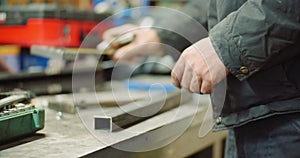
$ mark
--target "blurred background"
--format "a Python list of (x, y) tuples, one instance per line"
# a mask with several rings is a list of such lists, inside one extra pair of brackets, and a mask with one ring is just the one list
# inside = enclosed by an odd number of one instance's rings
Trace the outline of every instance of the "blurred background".
[(0, 0), (0, 52), (1, 58), (9, 68), (11, 73), (26, 72), (38, 72), (43, 71), (52, 66), (56, 66), (65, 67), (65, 64), (52, 64), (58, 62), (52, 61), (48, 58), (30, 54), (30, 47), (33, 45), (38, 45), (68, 48), (75, 48), (79, 47), (82, 41), (89, 32), (100, 22), (111, 15), (118, 12), (123, 11), (123, 14), (113, 18), (113, 23), (102, 23), (99, 32), (98, 37), (95, 37), (95, 43), (101, 41), (102, 33), (108, 28), (126, 23), (140, 15), (132, 15), (129, 10), (124, 12), (127, 8), (142, 6), (163, 6), (180, 9), (187, 1), (183, 0), (174, 1), (168, 0), (99, 0)]
[[(133, 12), (130, 8), (148, 6), (160, 6), (178, 9), (181, 9), (187, 1), (183, 0), (174, 1), (168, 0), (68, 0), (0, 0), (0, 80), (2, 84), (0, 86), (0, 91), (3, 92), (21, 89), (22, 90), (29, 90), (38, 95), (49, 94), (68, 93), (72, 92), (72, 73), (78, 48), (88, 48), (82, 51), (92, 55), (83, 55), (76, 59), (80, 65), (80, 69), (85, 69), (83, 74), (95, 70), (89, 70), (92, 65), (107, 61), (105, 64), (97, 66), (96, 77), (96, 86), (101, 87), (103, 80), (110, 80), (111, 72), (115, 64), (106, 57), (95, 56), (96, 47), (102, 40), (103, 33), (110, 28), (128, 23), (139, 24), (141, 20), (148, 16), (147, 10)], [(119, 66), (121, 75), (133, 70), (128, 66)], [(148, 73), (157, 67), (150, 64), (150, 66), (143, 66), (140, 68), (145, 70)], [(171, 68), (157, 68), (162, 70), (162, 73), (169, 73)], [(172, 58), (170, 57), (161, 62), (173, 64)], [(88, 87), (88, 83), (84, 83), (78, 87)], [(67, 51), (69, 55), (61, 55)], [(141, 72), (141, 69), (135, 72)], [(154, 60), (150, 59), (151, 63)]]

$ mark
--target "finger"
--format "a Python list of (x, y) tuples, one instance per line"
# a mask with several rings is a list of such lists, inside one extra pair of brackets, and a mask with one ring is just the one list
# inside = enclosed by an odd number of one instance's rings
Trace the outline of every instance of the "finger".
[(113, 59), (114, 62), (118, 64), (131, 66), (132, 65), (140, 62), (138, 61), (141, 61), (141, 58), (139, 57), (134, 57), (129, 59), (123, 60), (124, 59), (118, 60)]
[(178, 88), (181, 88), (180, 84), (177, 78), (177, 77), (172, 76), (171, 79), (172, 84)]
[(120, 48), (120, 46), (119, 42), (118, 42), (114, 40), (114, 42), (113, 40), (110, 44), (110, 46), (112, 49), (116, 49)]
[(195, 93), (201, 93), (200, 88), (201, 90), (202, 79), (198, 76), (195, 74), (193, 74), (193, 75), (190, 86), (190, 90)]
[(202, 81), (201, 88), (200, 92), (204, 94), (210, 94), (212, 91), (212, 83), (209, 81)]
[(129, 45), (122, 47), (117, 50), (113, 56), (114, 59), (117, 60), (126, 60), (131, 59), (129, 58), (133, 55), (131, 55), (134, 48), (133, 46)]
[(112, 59), (114, 54), (115, 54), (116, 50), (117, 49), (113, 49), (109, 48), (111, 49), (106, 49), (103, 53), (103, 55), (105, 55)]
[(129, 60), (138, 54), (143, 51), (143, 47), (139, 46), (136, 46), (136, 44), (132, 43), (129, 44), (119, 48), (114, 54), (113, 57), (114, 60)]
[(102, 38), (103, 36), (103, 40), (108, 42), (112, 40), (121, 33), (121, 29), (120, 31), (118, 27), (115, 28), (112, 28), (104, 32)]
[(182, 87), (189, 91), (190, 92), (192, 92), (190, 88), (193, 75), (191, 66), (187, 64), (185, 67), (182, 77), (180, 84), (181, 86)]
[(172, 70), (171, 75), (172, 82), (176, 87), (181, 88), (181, 84), (180, 84), (184, 69), (185, 65), (185, 64), (182, 58), (179, 58), (179, 59)]

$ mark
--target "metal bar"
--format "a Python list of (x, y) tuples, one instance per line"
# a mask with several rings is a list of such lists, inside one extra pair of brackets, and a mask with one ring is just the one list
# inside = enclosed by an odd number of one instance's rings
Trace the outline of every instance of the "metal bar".
[(19, 102), (27, 99), (27, 95), (11, 95), (13, 96), (9, 96), (0, 100), (0, 108), (3, 108), (16, 102)]
[[(4, 92), (6, 91), (10, 91), (14, 89), (30, 90), (32, 92), (37, 95), (53, 94), (64, 93), (70, 93), (75, 89), (79, 90), (82, 88), (89, 89), (93, 89), (95, 85), (99, 88), (103, 83), (103, 82), (107, 77), (101, 68), (97, 68), (96, 73), (95, 70), (87, 69), (81, 70), (77, 72), (73, 72), (72, 69), (68, 70), (64, 70), (53, 74), (50, 74), (46, 72), (36, 73), (22, 73), (6, 75), (0, 76), (0, 80), (1, 82), (0, 87), (0, 91)], [(81, 84), (72, 87), (72, 77), (75, 75), (82, 80)], [(94, 77), (96, 83), (92, 84), (86, 80), (90, 77)]]
[[(73, 61), (74, 60), (76, 60), (76, 57), (79, 56), (92, 55), (98, 57), (102, 55), (108, 56), (112, 56), (114, 52), (112, 51), (107, 51), (110, 47), (109, 43), (108, 43), (104, 41), (97, 46), (98, 49), (92, 48), (64, 48), (54, 47), (35, 45), (31, 46), (30, 51), (31, 54), (44, 57), (51, 58), (55, 58)], [(120, 36), (115, 39), (116, 42), (120, 47), (129, 43), (133, 40), (135, 39), (135, 34), (131, 33), (127, 33), (125, 34)]]
[[(82, 119), (89, 119), (90, 121), (94, 121), (95, 130), (103, 130), (114, 131), (119, 130), (122, 128), (126, 128), (130, 126), (145, 120), (156, 115), (177, 107), (181, 104), (191, 100), (192, 96), (190, 93), (186, 92), (176, 91), (168, 93), (166, 98), (161, 97), (159, 94), (152, 98), (152, 100), (149, 104), (148, 100), (139, 100), (135, 102), (122, 106), (122, 108), (118, 107), (113, 108), (111, 107), (106, 112), (105, 107), (100, 108), (99, 105), (95, 106), (83, 106), (77, 105), (77, 111), (79, 111), (79, 114)], [(99, 128), (102, 127), (96, 123), (100, 122), (108, 126), (103, 126), (103, 128)], [(145, 117), (140, 117), (140, 115), (147, 116)]]

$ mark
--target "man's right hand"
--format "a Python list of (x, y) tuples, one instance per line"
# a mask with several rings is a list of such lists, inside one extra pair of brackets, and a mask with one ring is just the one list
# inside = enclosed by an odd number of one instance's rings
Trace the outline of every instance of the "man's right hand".
[[(126, 24), (121, 26), (110, 29), (105, 32), (103, 36), (103, 40), (109, 43), (110, 43), (110, 50), (108, 50), (113, 52), (113, 60), (117, 61), (133, 63), (137, 63), (141, 62), (144, 58), (145, 56), (149, 56), (153, 55), (160, 56), (164, 54), (162, 49), (161, 47), (160, 40), (157, 34), (156, 30), (152, 29), (153, 28), (139, 26), (131, 24)], [(133, 41), (126, 45), (122, 46), (118, 45), (118, 43), (116, 43), (114, 39), (124, 34), (129, 33), (135, 33), (135, 37)]]

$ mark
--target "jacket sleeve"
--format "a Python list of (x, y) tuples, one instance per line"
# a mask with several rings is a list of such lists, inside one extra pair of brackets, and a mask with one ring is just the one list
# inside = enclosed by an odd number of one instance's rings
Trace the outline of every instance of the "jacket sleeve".
[[(156, 28), (159, 37), (162, 43), (171, 46), (180, 52), (181, 52), (193, 43), (203, 38), (208, 36), (207, 27), (207, 16), (208, 4), (209, 4), (207, 0), (190, 0), (184, 7), (182, 11), (190, 17), (184, 17), (179, 14), (179, 18), (176, 14), (170, 13), (172, 14), (166, 14), (160, 16), (158, 20), (158, 24), (161, 28)], [(166, 47), (165, 52), (173, 56), (173, 49), (167, 51), (168, 47)], [(197, 36), (198, 32), (203, 32), (204, 29), (205, 33), (201, 35)], [(195, 24), (195, 22), (201, 23), (198, 25), (202, 25), (202, 28)], [(178, 55), (173, 58), (178, 58)]]
[[(299, 45), (300, 37), (300, 0), (248, 0), (236, 11), (230, 14), (219, 23), (212, 28), (209, 33), (209, 36), (218, 55), (230, 72), (240, 80), (244, 80), (259, 71), (273, 65), (282, 63), (295, 56), (300, 55), (300, 49)], [(242, 71), (243, 69), (247, 69), (247, 71)]]

